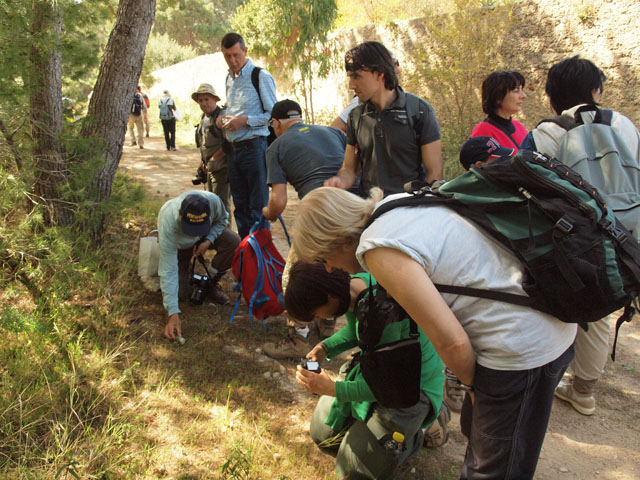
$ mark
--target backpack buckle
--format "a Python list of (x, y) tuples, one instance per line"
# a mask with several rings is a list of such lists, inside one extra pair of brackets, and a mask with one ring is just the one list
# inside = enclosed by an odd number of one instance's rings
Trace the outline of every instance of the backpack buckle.
[(616, 225), (609, 221), (607, 221), (607, 225), (603, 225), (603, 227), (611, 237), (612, 237), (621, 244), (627, 241), (627, 236), (625, 232)]
[(557, 229), (566, 234), (570, 234), (574, 227), (574, 225), (570, 222), (565, 218), (565, 217), (561, 217), (556, 223), (553, 229)]

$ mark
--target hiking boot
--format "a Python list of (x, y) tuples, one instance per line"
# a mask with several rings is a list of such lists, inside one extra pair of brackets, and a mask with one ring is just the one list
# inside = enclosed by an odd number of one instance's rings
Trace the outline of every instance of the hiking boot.
[(309, 339), (305, 339), (295, 334), (293, 335), (288, 335), (278, 342), (267, 342), (263, 344), (263, 352), (270, 357), (278, 359), (284, 359), (288, 358), (299, 359), (305, 357), (310, 350)]
[(140, 149), (144, 149), (144, 146), (142, 145), (139, 146)]
[(331, 336), (335, 333), (336, 319), (316, 319), (314, 323), (318, 330), (319, 334), (321, 340), (325, 339)]
[(465, 395), (465, 391), (458, 386), (458, 380), (454, 373), (449, 369), (445, 367), (445, 374), (446, 378), (445, 385), (445, 399), (451, 410), (457, 412), (461, 411)]
[(589, 416), (594, 414), (595, 410), (595, 400), (593, 394), (588, 394), (584, 395), (577, 392), (572, 385), (561, 381), (555, 389), (555, 396), (571, 404), (576, 411), (583, 415)]
[(150, 136), (148, 132), (147, 132), (145, 136), (147, 137), (145, 138), (149, 138)]
[(131, 146), (136, 146), (137, 144), (135, 141), (133, 142), (131, 142)]
[(212, 302), (216, 304), (223, 305), (230, 303), (230, 299), (222, 290), (220, 286), (217, 283), (212, 286), (209, 297)]
[(451, 419), (451, 411), (449, 406), (446, 401), (443, 401), (437, 418), (431, 426), (423, 430), (424, 438), (423, 445), (428, 448), (434, 448), (442, 446), (448, 441), (449, 435), (448, 423)]

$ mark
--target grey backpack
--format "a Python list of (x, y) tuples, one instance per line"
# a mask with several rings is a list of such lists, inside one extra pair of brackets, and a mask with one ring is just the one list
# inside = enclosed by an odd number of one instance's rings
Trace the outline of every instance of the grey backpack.
[[(573, 120), (565, 115), (546, 120), (555, 123), (568, 131), (562, 138), (556, 156), (558, 160), (581, 175), (583, 179), (598, 189), (606, 204), (627, 229), (640, 241), (640, 151), (633, 152), (621, 137), (611, 126), (613, 111), (606, 109), (600, 109), (594, 105), (585, 105), (576, 111)], [(594, 110), (595, 114), (592, 123), (585, 123), (581, 113)]]

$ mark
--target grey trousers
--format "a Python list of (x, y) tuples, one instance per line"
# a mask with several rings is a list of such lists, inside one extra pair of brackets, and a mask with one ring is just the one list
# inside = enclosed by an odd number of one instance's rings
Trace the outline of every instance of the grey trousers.
[[(422, 391), (420, 401), (412, 407), (400, 409), (386, 408), (378, 404), (374, 404), (372, 414), (366, 423), (353, 419), (346, 426), (347, 432), (338, 447), (323, 447), (321, 443), (339, 433), (324, 423), (329, 413), (334, 397), (328, 396), (321, 396), (314, 411), (310, 426), (310, 434), (315, 443), (326, 452), (336, 456), (336, 472), (339, 479), (349, 474), (349, 479), (391, 479), (394, 471), (411, 455), (420, 449), (423, 443), (422, 423), (431, 411), (431, 405), (427, 396)], [(389, 453), (383, 445), (396, 431), (405, 434), (405, 449), (397, 454)], [(346, 371), (346, 363), (341, 368), (341, 373)], [(345, 379), (342, 374), (339, 381)]]

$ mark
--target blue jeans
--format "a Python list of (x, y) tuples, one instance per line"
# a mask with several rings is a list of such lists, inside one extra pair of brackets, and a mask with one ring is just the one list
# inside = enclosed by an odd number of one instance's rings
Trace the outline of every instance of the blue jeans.
[(529, 479), (533, 478), (549, 420), (555, 389), (572, 359), (574, 354), (573, 345), (557, 359), (543, 366), (529, 370), (513, 371), (499, 371), (476, 365), (474, 381), (475, 401), (471, 405), (470, 396), (466, 395), (461, 414), (461, 422), (462, 432), (469, 440), (460, 479)]
[(231, 152), (227, 154), (228, 178), (234, 205), (234, 215), (239, 235), (242, 239), (247, 236), (253, 224), (260, 219), (263, 207), (267, 205), (269, 193), (266, 181), (266, 168), (265, 155), (267, 143), (265, 137), (258, 137), (251, 144), (233, 148)]

